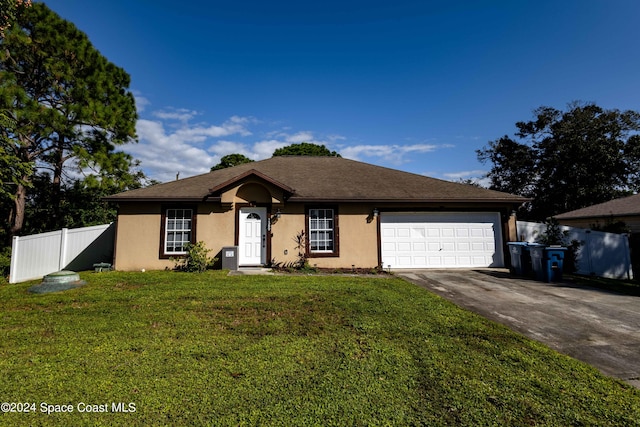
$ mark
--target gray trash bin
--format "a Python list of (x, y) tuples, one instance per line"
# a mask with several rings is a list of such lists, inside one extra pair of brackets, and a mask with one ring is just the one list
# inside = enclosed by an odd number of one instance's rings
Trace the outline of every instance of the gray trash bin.
[(221, 260), (222, 265), (222, 269), (231, 270), (238, 270), (238, 246), (228, 246), (222, 248), (221, 254), (222, 262)]
[(536, 280), (541, 281), (546, 281), (545, 277), (544, 266), (544, 250), (546, 246), (542, 244), (534, 244), (529, 244), (529, 249), (533, 276)]
[(511, 262), (510, 273), (519, 276), (527, 276), (531, 271), (531, 259), (527, 242), (508, 242), (507, 244), (509, 249)]

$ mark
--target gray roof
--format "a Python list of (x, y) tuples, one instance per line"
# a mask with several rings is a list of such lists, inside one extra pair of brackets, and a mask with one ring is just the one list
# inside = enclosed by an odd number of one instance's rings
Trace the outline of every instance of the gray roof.
[(630, 196), (616, 199), (606, 202), (575, 210), (557, 215), (555, 218), (560, 219), (574, 219), (598, 217), (621, 216), (629, 216), (640, 215), (640, 194)]
[(283, 189), (291, 202), (333, 201), (337, 202), (378, 201), (401, 202), (503, 202), (519, 204), (527, 200), (523, 197), (464, 184), (451, 182), (337, 157), (287, 156), (279, 156), (268, 159), (210, 172), (205, 174), (121, 193), (105, 198), (110, 201), (203, 201), (214, 197), (223, 189), (238, 182), (248, 176), (255, 175)]

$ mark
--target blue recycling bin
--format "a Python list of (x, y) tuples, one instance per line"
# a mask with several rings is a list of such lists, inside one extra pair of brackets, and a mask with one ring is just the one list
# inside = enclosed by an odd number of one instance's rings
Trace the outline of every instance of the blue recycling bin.
[(564, 257), (568, 248), (564, 247), (556, 247), (553, 246), (545, 248), (545, 277), (548, 282), (561, 282), (563, 278), (563, 269)]
[(536, 280), (547, 282), (557, 282), (562, 281), (564, 256), (567, 250), (566, 247), (538, 245), (530, 245), (529, 247), (531, 258), (533, 274)]
[(531, 259), (529, 250), (529, 246), (527, 242), (507, 242), (509, 250), (511, 263), (510, 269), (510, 273), (519, 276), (527, 276), (531, 271)]

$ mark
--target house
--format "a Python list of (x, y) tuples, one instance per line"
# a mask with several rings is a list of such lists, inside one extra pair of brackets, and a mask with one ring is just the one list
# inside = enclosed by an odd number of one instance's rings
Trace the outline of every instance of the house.
[(397, 268), (504, 267), (505, 241), (515, 238), (515, 218), (510, 213), (526, 200), (519, 196), (432, 178), (337, 157), (282, 156), (210, 172), (205, 174), (117, 194), (105, 199), (118, 204), (118, 212), (114, 266), (118, 270), (161, 269), (174, 267), (170, 258), (185, 254), (185, 243), (201, 241), (219, 257), (223, 247), (236, 246), (240, 266), (268, 265), (272, 261), (285, 263), (294, 261), (298, 253), (295, 237), (303, 231), (306, 238), (305, 250), (310, 264), (322, 268), (370, 268), (379, 266)]
[(582, 228), (592, 228), (605, 226), (610, 223), (624, 222), (632, 234), (636, 234), (640, 233), (640, 194), (630, 196), (616, 199), (606, 202), (560, 214), (555, 217), (560, 224), (570, 226)]

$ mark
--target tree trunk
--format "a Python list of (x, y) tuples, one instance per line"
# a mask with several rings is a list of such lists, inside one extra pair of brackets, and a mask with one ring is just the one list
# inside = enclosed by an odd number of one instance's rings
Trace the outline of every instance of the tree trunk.
[(58, 141), (58, 146), (54, 157), (55, 161), (54, 168), (54, 173), (52, 183), (52, 187), (53, 191), (52, 196), (52, 209), (51, 214), (53, 218), (52, 224), (54, 228), (62, 227), (61, 220), (61, 206), (62, 194), (61, 196), (62, 188), (62, 181), (63, 169), (65, 160), (64, 155), (64, 137), (60, 137)]
[(21, 184), (18, 184), (15, 194), (14, 209), (10, 216), (9, 220), (11, 227), (10, 226), (9, 238), (12, 242), (13, 237), (19, 235), (22, 230), (24, 222), (27, 190), (25, 186)]

